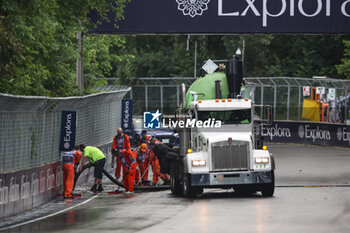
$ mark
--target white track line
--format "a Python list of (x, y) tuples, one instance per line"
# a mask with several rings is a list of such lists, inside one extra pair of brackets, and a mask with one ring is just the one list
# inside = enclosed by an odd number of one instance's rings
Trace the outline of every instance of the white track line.
[(89, 199), (86, 200), (81, 203), (75, 205), (59, 211), (55, 213), (53, 213), (49, 215), (38, 218), (25, 222), (17, 224), (3, 228), (0, 228), (0, 231), (6, 230), (17, 227), (21, 226), (38, 221), (54, 216), (62, 213), (77, 207), (87, 203), (95, 198), (99, 196), (99, 194), (97, 195), (95, 195)]

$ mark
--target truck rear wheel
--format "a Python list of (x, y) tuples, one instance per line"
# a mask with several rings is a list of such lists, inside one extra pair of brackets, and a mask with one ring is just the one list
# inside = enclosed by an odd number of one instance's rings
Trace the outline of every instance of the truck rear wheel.
[(271, 173), (271, 178), (272, 182), (264, 185), (261, 190), (262, 196), (267, 197), (272, 197), (274, 193), (275, 186), (275, 182), (274, 171), (273, 169)]
[(181, 185), (181, 183), (178, 177), (178, 175), (176, 171), (176, 164), (175, 162), (171, 162), (171, 169), (170, 174), (171, 172), (170, 184), (171, 192), (174, 194), (181, 194), (182, 190)]

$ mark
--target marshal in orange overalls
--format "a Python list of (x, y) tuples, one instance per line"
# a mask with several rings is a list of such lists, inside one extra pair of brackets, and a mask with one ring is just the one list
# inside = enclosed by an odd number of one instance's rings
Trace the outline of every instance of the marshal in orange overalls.
[(130, 149), (123, 149), (119, 154), (120, 160), (123, 164), (123, 181), (124, 187), (127, 192), (133, 192), (134, 190), (134, 185), (136, 170), (137, 167), (136, 158), (133, 153)]
[[(112, 151), (114, 149), (118, 151), (118, 152), (122, 150), (122, 149), (126, 149), (126, 150), (130, 149), (130, 141), (128, 135), (122, 133), (122, 135), (116, 135), (113, 139)], [(117, 156), (116, 161), (116, 165), (115, 176), (117, 179), (120, 178), (121, 174), (121, 168), (122, 164), (120, 160), (119, 156)], [(113, 152), (112, 153), (113, 155)]]
[(67, 198), (71, 197), (74, 185), (74, 180), (75, 170), (82, 156), (80, 151), (74, 150), (72, 151), (64, 152), (63, 151), (61, 155), (62, 157), (63, 180), (64, 184), (64, 197)]
[(140, 171), (139, 170), (136, 174), (136, 181), (139, 182), (139, 181), (146, 182), (148, 179), (148, 167), (150, 163), (150, 153), (148, 148), (146, 144), (144, 143), (142, 143), (139, 147), (134, 150), (134, 157), (136, 158), (138, 166)]

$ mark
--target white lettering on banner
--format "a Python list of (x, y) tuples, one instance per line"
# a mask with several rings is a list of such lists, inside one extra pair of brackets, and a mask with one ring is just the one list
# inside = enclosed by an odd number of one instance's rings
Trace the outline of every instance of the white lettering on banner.
[(40, 193), (41, 193), (45, 192), (46, 188), (46, 183), (45, 185), (46, 179), (45, 175), (44, 177), (44, 173), (42, 170), (40, 173), (40, 184), (39, 189), (40, 187)]
[(325, 140), (331, 140), (331, 135), (329, 131), (327, 130), (320, 130), (318, 125), (316, 129), (310, 129), (310, 125), (305, 125), (305, 138), (312, 138), (312, 139), (314, 143), (316, 139)]
[(47, 172), (47, 179), (46, 183), (47, 185), (47, 189), (48, 191), (54, 188), (55, 175), (51, 172), (51, 169), (48, 169)]
[(60, 167), (59, 165), (56, 169), (56, 178), (55, 187), (59, 187), (60, 185), (61, 183), (62, 185), (63, 179), (63, 173), (61, 168)]
[(294, 16), (295, 11), (294, 4), (294, 0), (290, 0), (290, 16)]
[(0, 205), (4, 205), (8, 203), (8, 187), (6, 186), (2, 186), (2, 181), (4, 180), (0, 179), (0, 183), (2, 187), (0, 189)]
[(256, 8), (253, 3), (256, 1), (254, 0), (246, 0), (248, 4), (247, 8), (245, 9), (241, 15), (244, 16), (245, 16), (249, 9), (251, 9), (254, 13), (256, 16), (260, 16), (260, 14)]
[(26, 199), (30, 197), (30, 182), (25, 182), (26, 178), (26, 176), (24, 175), (22, 175), (21, 180), (21, 199)]
[(206, 120), (204, 121), (193, 119), (187, 119), (186, 121), (182, 120), (174, 121), (170, 119), (169, 118), (167, 122), (164, 117), (163, 120), (163, 124), (162, 122), (163, 128), (178, 128), (176, 127), (185, 128), (220, 128), (222, 122), (219, 120), (215, 120), (215, 118)]
[[(72, 121), (71, 123), (72, 118), (72, 114), (68, 114), (67, 116), (67, 120), (65, 125), (66, 133), (64, 139), (65, 142), (69, 142), (71, 139), (70, 140), (70, 136), (72, 133), (71, 127)], [(65, 149), (68, 149), (69, 147), (71, 145), (68, 145), (68, 148)]]
[(350, 17), (350, 15), (348, 12), (347, 14), (346, 7), (349, 2), (350, 4), (350, 0), (348, 0), (344, 2), (341, 7), (341, 11), (344, 16)]
[(129, 101), (126, 101), (125, 104), (124, 116), (123, 121), (125, 129), (126, 128), (128, 128), (129, 124), (128, 126), (129, 121), (130, 111), (129, 105)]
[(39, 193), (39, 179), (36, 179), (36, 173), (34, 172), (33, 171), (32, 175), (31, 190), (32, 196), (38, 195)]
[[(327, 17), (331, 16), (332, 12), (331, 0), (286, 0), (281, 0), (281, 7), (280, 11), (275, 13), (269, 12), (268, 5), (271, 0), (263, 0), (262, 8), (259, 13), (259, 9), (253, 4), (257, 2), (256, 0), (240, 0), (242, 1), (246, 1), (247, 5), (242, 12), (232, 9), (224, 9), (224, 0), (218, 0), (218, 16), (230, 17), (234, 16), (235, 17), (240, 16), (245, 17), (250, 10), (252, 11), (255, 16), (262, 16), (262, 26), (267, 28), (268, 24), (268, 17), (272, 17), (276, 18), (281, 16), (288, 12), (287, 9), (288, 5), (290, 7), (289, 12), (289, 16), (294, 17), (297, 9), (301, 15), (308, 18), (312, 18), (318, 16), (323, 12)], [(312, 12), (306, 12), (304, 6), (304, 2), (308, 2), (313, 1), (318, 5)], [(350, 17), (350, 15), (346, 9), (350, 0), (347, 0), (341, 5), (341, 9), (337, 9), (346, 17)], [(297, 8), (295, 7), (297, 3)]]
[(291, 133), (289, 128), (282, 128), (278, 127), (278, 124), (276, 124), (275, 127), (267, 128), (265, 128), (262, 124), (261, 129), (261, 135), (264, 136), (269, 136), (272, 141), (274, 137), (291, 137)]
[(331, 12), (330, 5), (331, 7), (330, 3), (330, 0), (327, 0), (326, 3), (326, 16), (331, 16)]
[(350, 146), (350, 133), (349, 131), (348, 133), (346, 128), (343, 128), (343, 139), (344, 141), (348, 141), (349, 143)]
[(218, 16), (239, 16), (239, 12), (225, 13), (223, 13), (223, 0), (218, 0)]
[(267, 0), (264, 0), (263, 3), (263, 26), (266, 27), (267, 25), (267, 16), (274, 17), (278, 17), (282, 15), (285, 11), (287, 6), (286, 7), (287, 3), (286, 5), (286, 0), (280, 0), (282, 1), (282, 5), (281, 10), (278, 14), (270, 14), (272, 13), (268, 12), (267, 7)]
[(346, 141), (344, 142), (348, 141), (350, 146), (350, 132), (347, 132), (347, 128), (345, 127), (342, 128), (338, 128), (337, 133), (337, 137), (339, 141)]
[(14, 202), (19, 200), (19, 184), (16, 184), (15, 179), (15, 177), (11, 177), (10, 182), (10, 193), (9, 191), (10, 202)]
[[(316, 12), (313, 14), (308, 14), (304, 11), (303, 6), (303, 1), (305, 0), (299, 0), (298, 7), (299, 10), (301, 14), (307, 17), (313, 17), (317, 15), (321, 12), (322, 8), (322, 2), (321, 0), (317, 0), (317, 4), (318, 6)], [(311, 0), (307, 0), (309, 1)]]

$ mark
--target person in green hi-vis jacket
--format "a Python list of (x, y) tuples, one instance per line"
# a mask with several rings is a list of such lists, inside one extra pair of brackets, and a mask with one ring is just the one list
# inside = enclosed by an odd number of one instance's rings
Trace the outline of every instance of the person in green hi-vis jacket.
[[(84, 152), (84, 157), (81, 165), (79, 171), (80, 172), (82, 171), (82, 167), (85, 163), (87, 159), (88, 159), (90, 163), (94, 165), (94, 175), (95, 179), (94, 184), (91, 189), (91, 191), (95, 193), (97, 192), (101, 192), (103, 191), (102, 184), (102, 175), (105, 163), (105, 156), (101, 150), (95, 147), (90, 146), (86, 146), (83, 144), (80, 145), (80, 150)], [(98, 184), (98, 189), (97, 187)]]

